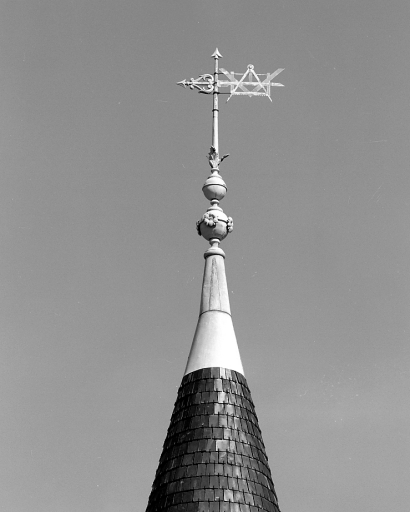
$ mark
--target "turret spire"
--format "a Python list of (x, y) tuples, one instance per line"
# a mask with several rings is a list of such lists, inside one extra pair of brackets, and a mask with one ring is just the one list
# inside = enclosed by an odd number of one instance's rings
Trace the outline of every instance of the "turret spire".
[[(196, 79), (184, 80), (178, 84), (213, 96), (212, 144), (208, 157), (211, 173), (201, 188), (210, 205), (197, 223), (197, 230), (211, 245), (205, 252), (205, 265), (198, 322), (187, 363), (148, 504), (147, 512), (279, 512), (278, 503), (251, 395), (245, 378), (232, 321), (225, 270), (225, 253), (218, 245), (233, 230), (233, 220), (222, 211), (220, 202), (226, 195), (227, 187), (220, 174), (219, 164), (229, 155), (219, 156), (218, 123), (218, 95), (223, 94), (254, 96), (270, 96), (270, 87), (282, 85), (269, 81), (283, 70), (270, 74), (257, 76), (252, 65), (239, 80), (235, 78), (236, 73), (219, 70), (230, 79), (226, 81), (219, 80), (218, 62), (222, 56), (217, 48), (212, 56), (215, 61), (214, 74), (204, 74)], [(230, 87), (230, 93), (222, 93), (219, 88)]]

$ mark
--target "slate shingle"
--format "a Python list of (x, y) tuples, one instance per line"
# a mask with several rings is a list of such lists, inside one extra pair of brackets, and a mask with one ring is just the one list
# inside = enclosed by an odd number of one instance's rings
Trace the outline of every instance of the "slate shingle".
[(146, 512), (263, 512), (280, 512), (255, 409), (245, 377), (239, 373), (225, 368), (205, 368), (185, 375), (180, 386)]

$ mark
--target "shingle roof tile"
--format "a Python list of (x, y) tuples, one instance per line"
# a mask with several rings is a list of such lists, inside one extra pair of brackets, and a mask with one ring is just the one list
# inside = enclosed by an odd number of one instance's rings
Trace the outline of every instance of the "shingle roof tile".
[(185, 375), (180, 386), (146, 512), (280, 512), (268, 464), (267, 458), (251, 396), (245, 377), (239, 373), (225, 368), (204, 368)]

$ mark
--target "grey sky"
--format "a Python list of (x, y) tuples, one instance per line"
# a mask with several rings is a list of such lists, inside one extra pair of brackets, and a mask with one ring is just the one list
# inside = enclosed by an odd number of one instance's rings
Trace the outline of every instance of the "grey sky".
[(250, 62), (260, 74), (286, 68), (278, 78), (286, 87), (273, 89), (273, 104), (265, 98), (234, 98), (227, 104), (221, 101), (220, 151), (231, 155), (220, 168), (229, 190), (222, 207), (234, 220), (234, 231), (223, 244), (234, 323), (246, 374), (258, 413), (282, 512), (409, 512), (409, 306), (410, 302), (409, 101), (409, 3), (404, 0), (383, 1), (289, 0), (181, 0), (144, 2), (140, 0), (3, 0), (0, 4), (0, 232), (2, 241), (0, 311), (1, 408), (0, 509), (9, 512), (144, 512), (197, 320), (206, 241), (196, 235), (195, 222), (208, 207), (200, 189), (210, 171), (205, 157), (211, 142), (211, 98), (178, 88), (174, 82), (213, 70), (211, 55), (218, 45), (224, 69), (242, 72)]

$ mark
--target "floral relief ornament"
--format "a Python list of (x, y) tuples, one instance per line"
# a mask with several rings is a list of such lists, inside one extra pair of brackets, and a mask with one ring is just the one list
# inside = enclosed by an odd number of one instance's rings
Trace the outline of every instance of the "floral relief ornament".
[[(216, 226), (219, 220), (218, 214), (206, 212), (196, 223), (197, 232), (201, 236), (200, 226), (202, 222), (204, 222), (206, 226), (210, 226), (211, 227)], [(232, 217), (228, 217), (226, 222), (227, 226), (227, 229), (228, 233), (232, 232), (233, 230), (233, 221)]]
[(197, 232), (199, 236), (203, 236), (201, 234), (200, 228), (200, 225), (202, 221), (202, 218), (196, 222), (196, 226)]
[(207, 212), (203, 214), (203, 216), (196, 223), (197, 231), (200, 236), (201, 234), (200, 229), (200, 225), (203, 221), (204, 222), (206, 226), (214, 227), (212, 226), (214, 226), (218, 223), (219, 219), (218, 215), (215, 213), (209, 213)]
[(219, 219), (218, 215), (215, 213), (210, 213), (206, 212), (203, 216), (202, 219), (207, 226), (211, 226), (211, 227), (216, 225)]

